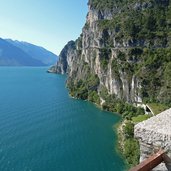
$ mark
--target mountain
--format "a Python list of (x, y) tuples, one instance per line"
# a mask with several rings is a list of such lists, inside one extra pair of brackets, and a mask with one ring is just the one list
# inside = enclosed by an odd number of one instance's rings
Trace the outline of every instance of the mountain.
[(88, 0), (89, 11), (85, 25), (79, 38), (75, 41), (70, 41), (61, 52), (59, 58), (57, 65), (53, 66), (50, 71), (63, 74), (67, 72), (68, 76), (67, 85), (72, 96), (83, 99), (87, 99), (100, 105), (107, 110), (120, 112), (125, 102), (136, 105), (154, 102), (161, 103), (170, 104), (171, 100), (171, 4), (169, 0), (152, 0), (148, 1), (144, 0)]
[(30, 56), (34, 59), (41, 61), (44, 65), (52, 65), (56, 63), (58, 56), (53, 53), (49, 51), (42, 47), (38, 46), (25, 42), (22, 41), (22, 42), (16, 40), (14, 41), (10, 39), (6, 39), (6, 41), (7, 41), (15, 46), (19, 48)]
[(10, 43), (5, 40), (0, 38), (0, 66), (44, 66), (45, 64), (38, 60), (34, 59), (28, 54)]

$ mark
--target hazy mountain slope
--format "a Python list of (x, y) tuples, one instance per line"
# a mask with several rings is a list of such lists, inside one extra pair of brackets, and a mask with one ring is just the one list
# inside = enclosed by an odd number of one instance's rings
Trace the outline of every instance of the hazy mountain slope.
[(10, 43), (0, 38), (0, 66), (44, 66), (44, 65), (41, 61), (34, 59), (26, 53), (19, 48), (18, 48)]
[(30, 56), (34, 59), (36, 59), (40, 61), (46, 65), (51, 65), (55, 64), (58, 58), (55, 54), (49, 51), (42, 47), (35, 45), (34, 45), (30, 43), (17, 41), (17, 40), (14, 41), (10, 39), (7, 39), (5, 40), (17, 47), (21, 49)]

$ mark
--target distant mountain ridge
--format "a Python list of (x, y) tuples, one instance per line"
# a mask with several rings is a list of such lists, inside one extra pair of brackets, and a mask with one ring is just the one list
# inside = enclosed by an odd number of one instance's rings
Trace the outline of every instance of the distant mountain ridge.
[(20, 49), (13, 45), (3, 39), (0, 38), (0, 66), (46, 66), (41, 61), (34, 59), (29, 55)]
[(58, 56), (53, 53), (49, 51), (42, 47), (35, 45), (32, 44), (27, 42), (15, 40), (7, 39), (5, 40), (7, 41), (15, 46), (19, 48), (28, 54), (34, 59), (36, 59), (40, 61), (46, 65), (51, 65), (56, 63)]
[(41, 47), (25, 42), (14, 41), (10, 39), (4, 39), (0, 38), (0, 66), (47, 66), (51, 65), (55, 63), (57, 59), (57, 56), (51, 52)]

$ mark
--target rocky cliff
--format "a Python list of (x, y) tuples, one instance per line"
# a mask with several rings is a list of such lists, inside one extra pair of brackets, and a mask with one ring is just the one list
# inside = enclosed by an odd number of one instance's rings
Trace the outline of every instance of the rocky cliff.
[(171, 102), (170, 95), (171, 97), (171, 77), (169, 73), (171, 72), (171, 6), (169, 0), (118, 0), (89, 0), (88, 4), (89, 10), (85, 25), (79, 38), (75, 41), (71, 41), (65, 46), (60, 55), (58, 64), (53, 67), (53, 71), (62, 74), (67, 73), (68, 77), (67, 84), (71, 95), (75, 97), (89, 100), (102, 105), (106, 108), (110, 108), (110, 103), (111, 99), (119, 100), (135, 104), (145, 102), (156, 102), (167, 103)]

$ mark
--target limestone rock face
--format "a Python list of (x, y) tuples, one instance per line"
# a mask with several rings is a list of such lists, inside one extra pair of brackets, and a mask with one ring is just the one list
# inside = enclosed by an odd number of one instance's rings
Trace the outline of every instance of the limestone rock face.
[[(140, 162), (147, 158), (147, 157), (155, 152), (160, 149), (162, 149), (166, 151), (169, 157), (171, 157), (171, 108), (167, 110), (147, 120), (137, 124), (138, 125), (135, 125), (134, 131), (135, 139), (136, 137), (139, 141), (140, 145), (140, 151), (141, 153)], [(162, 170), (167, 170), (165, 166), (164, 167), (164, 163), (153, 170), (158, 170), (164, 171)]]
[[(128, 31), (122, 21), (128, 15), (132, 12), (145, 17), (147, 16), (144, 11), (158, 8), (157, 3), (162, 3), (164, 9), (168, 6), (168, 1), (159, 1), (143, 2), (132, 1), (124, 6), (118, 1), (111, 1), (111, 5), (110, 8), (101, 6), (104, 1), (100, 0), (97, 6), (94, 5), (95, 0), (90, 0), (88, 4), (90, 6), (85, 25), (79, 38), (75, 42), (73, 41), (69, 42), (64, 48), (59, 56), (59, 60), (56, 66), (55, 72), (63, 74), (68, 73), (68, 79), (67, 83), (73, 85), (77, 84), (81, 80), (83, 80), (89, 77), (87, 73), (95, 74), (100, 79), (97, 89), (98, 96), (103, 86), (106, 88), (109, 94), (130, 103), (135, 104), (141, 103), (143, 96), (151, 96), (142, 89), (148, 89), (150, 94), (152, 94), (149, 88), (150, 80), (144, 81), (144, 77), (146, 77), (148, 70), (142, 65), (145, 59), (144, 58), (147, 48), (152, 48), (153, 49), (168, 46), (169, 41), (167, 41), (165, 45), (159, 36), (152, 36), (152, 39), (141, 36), (131, 36), (135, 33), (127, 33)], [(156, 91), (160, 91), (160, 87), (155, 86)], [(127, 27), (134, 29), (134, 24)], [(139, 22), (139, 18), (137, 18), (138, 24)], [(164, 88), (163, 95), (166, 89)], [(157, 97), (158, 93), (155, 97)]]
[(67, 73), (67, 71), (73, 60), (74, 56), (76, 56), (75, 46), (75, 42), (73, 41), (69, 41), (71, 42), (67, 42), (69, 43), (64, 47), (59, 56), (59, 62), (58, 60), (57, 65), (52, 67), (53, 69), (54, 67), (54, 72), (58, 73), (63, 74)]

